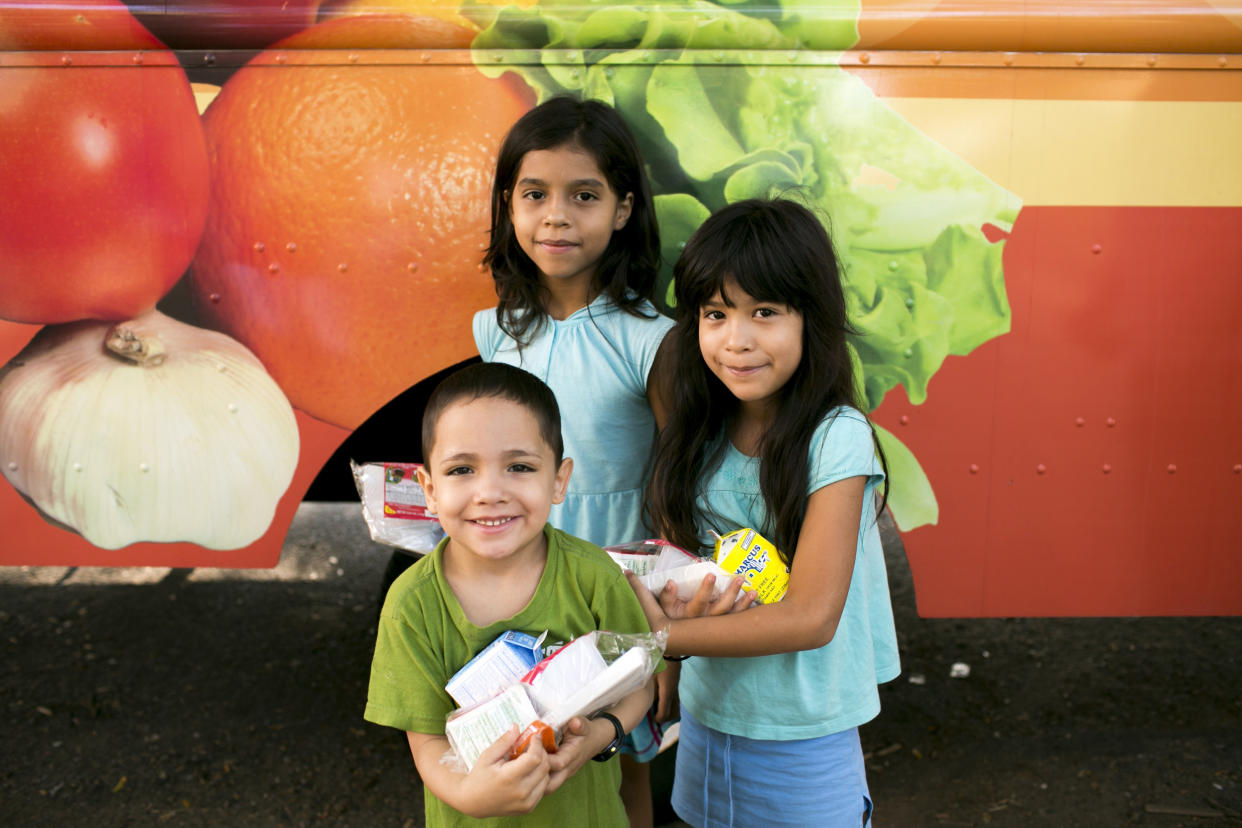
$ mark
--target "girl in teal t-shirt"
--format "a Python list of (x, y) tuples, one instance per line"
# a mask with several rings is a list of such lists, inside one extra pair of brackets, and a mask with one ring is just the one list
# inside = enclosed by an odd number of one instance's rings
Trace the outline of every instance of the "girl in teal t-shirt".
[(877, 684), (897, 677), (899, 660), (877, 518), (876, 490), (886, 475), (870, 423), (858, 406), (844, 294), (830, 239), (816, 215), (792, 200), (752, 201), (731, 204), (708, 219), (690, 239), (674, 270), (677, 305), (668, 387), (669, 416), (657, 444), (648, 498), (653, 524), (665, 539), (692, 550), (711, 546), (711, 534), (751, 527), (774, 543), (791, 572), (784, 600), (731, 613), (731, 592), (697, 618), (669, 592), (663, 603), (633, 581), (653, 629), (668, 629), (668, 655), (695, 656), (682, 665), (681, 728), (672, 802), (679, 815), (694, 826), (869, 825), (871, 807), (857, 727), (880, 712)]

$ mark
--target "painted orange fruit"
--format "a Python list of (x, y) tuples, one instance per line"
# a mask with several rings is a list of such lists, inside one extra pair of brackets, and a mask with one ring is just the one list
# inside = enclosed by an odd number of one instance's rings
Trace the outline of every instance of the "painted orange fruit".
[(490, 277), (479, 269), (488, 229), (490, 187), (497, 149), (510, 125), (533, 105), (533, 93), (511, 76), (491, 80), (473, 68), (467, 50), (475, 30), (450, 21), (413, 15), (370, 15), (327, 20), (272, 46), (234, 74), (203, 115), (212, 169), (212, 195), (206, 230), (192, 266), (190, 286), (202, 322), (234, 336), (257, 354), (297, 408), (329, 423), (353, 429), (394, 396), (423, 377), (474, 354), (470, 314), (496, 302)]

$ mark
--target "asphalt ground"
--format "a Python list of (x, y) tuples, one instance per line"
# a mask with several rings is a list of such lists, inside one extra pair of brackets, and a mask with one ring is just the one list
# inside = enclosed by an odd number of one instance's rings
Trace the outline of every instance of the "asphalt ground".
[[(304, 503), (292, 526), (278, 567), (268, 570), (0, 568), (0, 712), (4, 745), (0, 758), (0, 825), (422, 826), (421, 790), (402, 735), (362, 721), (378, 597), (391, 549), (369, 541), (357, 504)], [(878, 826), (999, 825), (1011, 826), (1224, 825), (1242, 821), (1242, 619), (919, 619), (900, 541), (891, 530), (885, 539), (905, 671), (882, 689), (883, 713), (862, 730)], [(662, 823), (675, 819), (664, 803), (670, 772), (666, 756), (655, 769)]]

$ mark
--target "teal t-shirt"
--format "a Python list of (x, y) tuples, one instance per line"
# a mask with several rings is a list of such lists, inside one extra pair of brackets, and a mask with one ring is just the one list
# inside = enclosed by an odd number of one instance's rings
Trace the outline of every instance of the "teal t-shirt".
[[(649, 632), (649, 627), (631, 588), (617, 565), (599, 547), (546, 526), (544, 531), (548, 547), (544, 573), (529, 603), (514, 616), (480, 628), (469, 622), (445, 579), (442, 560), (445, 541), (401, 575), (390, 588), (380, 618), (364, 718), (378, 724), (420, 733), (443, 734), (447, 715), (456, 707), (444, 688), (453, 674), (507, 629), (538, 636), (547, 630), (546, 642), (566, 641), (596, 629), (625, 633)], [(424, 787), (426, 825), (515, 826), (597, 825), (622, 827), (629, 825), (619, 794), (620, 774), (617, 760), (603, 763), (590, 762), (555, 792), (545, 797), (531, 815), (481, 820), (469, 818), (439, 800)]]
[(575, 462), (565, 502), (553, 507), (549, 521), (559, 529), (602, 546), (650, 538), (651, 534), (642, 521), (642, 502), (649, 455), (656, 431), (647, 396), (647, 379), (660, 344), (673, 322), (645, 302), (640, 309), (651, 318), (641, 318), (620, 309), (605, 294), (563, 320), (548, 319), (522, 350), (498, 326), (494, 308), (477, 312), (472, 323), (475, 341), (482, 359), (519, 366), (543, 380), (553, 390), (561, 410), (565, 455)]
[[(692, 658), (683, 663), (679, 689), (681, 701), (696, 720), (717, 731), (755, 739), (789, 740), (819, 737), (860, 725), (878, 714), (880, 706), (877, 684), (894, 679), (901, 671), (883, 553), (875, 516), (875, 488), (883, 479), (883, 470), (875, 456), (871, 429), (864, 416), (852, 408), (840, 407), (830, 412), (814, 433), (810, 449), (808, 494), (839, 480), (861, 475), (867, 477), (853, 575), (840, 621), (833, 640), (819, 649), (749, 658)], [(721, 464), (700, 489), (699, 504), (713, 524), (699, 527), (704, 545), (711, 546), (708, 528), (722, 534), (745, 526), (762, 532), (767, 514), (759, 488), (759, 460), (728, 446)]]

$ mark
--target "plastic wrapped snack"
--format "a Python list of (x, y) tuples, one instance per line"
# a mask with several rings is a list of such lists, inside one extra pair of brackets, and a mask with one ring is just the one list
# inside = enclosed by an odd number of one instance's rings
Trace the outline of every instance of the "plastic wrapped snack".
[(642, 687), (651, 677), (660, 661), (666, 641), (667, 633), (622, 634), (606, 631), (596, 631), (580, 637), (559, 648), (532, 669), (521, 681), (529, 686), (540, 710), (539, 718), (527, 727), (511, 752), (512, 756), (520, 755), (534, 738), (543, 739), (546, 749), (550, 733), (557, 744), (565, 726), (576, 716), (588, 717), (617, 703), (630, 693)]
[(490, 746), (515, 724), (523, 732), (538, 719), (538, 713), (530, 696), (528, 687), (517, 682), (485, 701), (467, 708), (455, 710), (446, 720), (445, 733), (452, 750), (446, 761), (465, 773), (472, 769), (480, 754)]
[(421, 464), (409, 463), (351, 463), (351, 467), (361, 502), (363, 514), (373, 540), (419, 554), (428, 554), (445, 535), (436, 516), (428, 511), (424, 493), (417, 479), (417, 470)]
[(696, 562), (702, 559), (675, 545), (659, 539), (648, 539), (604, 547), (609, 556), (620, 566), (639, 576), (643, 576), (657, 570), (666, 570)]
[[(549, 646), (543, 651), (549, 653), (526, 673), (487, 699), (451, 712), (446, 721), (445, 733), (451, 748), (441, 761), (461, 772), (469, 772), (480, 754), (515, 724), (521, 729), (521, 736), (510, 752), (511, 758), (521, 754), (537, 739), (548, 752), (555, 753), (565, 727), (574, 716), (588, 716), (612, 706), (648, 682), (659, 663), (667, 638), (667, 633), (622, 634), (595, 630), (568, 643)], [(464, 677), (475, 690), (512, 675), (513, 659), (523, 660), (530, 641), (542, 641), (524, 634), (510, 632), (501, 636), (450, 679), (450, 685)]]
[(657, 539), (650, 539), (605, 547), (605, 550), (618, 565), (634, 573), (647, 588), (658, 595), (670, 579), (676, 586), (679, 599), (688, 600), (694, 595), (705, 575), (712, 574), (717, 576), (712, 598), (718, 598), (729, 581), (730, 575), (710, 560), (699, 557), (673, 544)]
[(679, 600), (689, 601), (699, 588), (705, 576), (713, 574), (716, 578), (710, 599), (715, 600), (720, 597), (732, 578), (731, 574), (712, 561), (700, 559), (693, 563), (676, 567), (668, 570), (657, 570), (639, 578), (640, 582), (658, 596), (668, 581), (673, 581)]
[(572, 640), (529, 668), (518, 680), (529, 686), (532, 696), (543, 711), (550, 710), (565, 697), (606, 670), (608, 665), (596, 644), (596, 632)]

